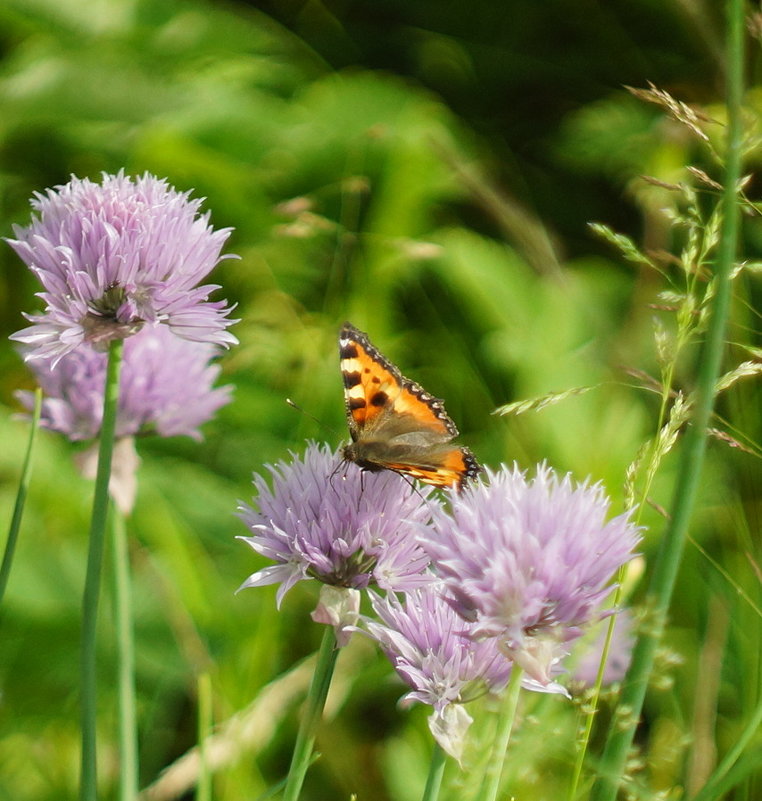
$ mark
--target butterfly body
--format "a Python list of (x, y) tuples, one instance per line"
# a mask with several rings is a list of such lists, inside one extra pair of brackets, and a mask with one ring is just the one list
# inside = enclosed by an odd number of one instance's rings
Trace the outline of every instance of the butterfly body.
[(444, 409), (443, 401), (430, 395), (419, 385), (407, 378), (371, 344), (366, 334), (346, 323), (341, 330), (339, 344), (347, 416), (352, 442), (343, 449), (344, 458), (369, 471), (387, 469), (408, 475), (435, 486), (462, 486), (468, 478), (476, 477), (482, 468), (468, 449), (451, 443), (459, 431)]

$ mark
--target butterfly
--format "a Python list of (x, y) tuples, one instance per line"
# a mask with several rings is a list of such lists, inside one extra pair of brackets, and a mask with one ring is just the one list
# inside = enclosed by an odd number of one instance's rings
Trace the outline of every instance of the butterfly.
[(365, 333), (345, 322), (339, 335), (340, 366), (343, 379), (347, 418), (352, 442), (343, 448), (343, 458), (368, 471), (392, 470), (438, 487), (463, 487), (467, 479), (476, 477), (482, 469), (470, 450), (451, 443), (459, 431), (444, 409), (443, 401), (432, 396), (416, 383), (404, 377), (398, 368), (382, 355), (372, 344)]

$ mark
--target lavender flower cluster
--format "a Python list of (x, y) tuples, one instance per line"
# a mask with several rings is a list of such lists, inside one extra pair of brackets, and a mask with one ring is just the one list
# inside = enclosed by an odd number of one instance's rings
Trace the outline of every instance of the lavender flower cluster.
[[(325, 586), (313, 619), (335, 626), (340, 645), (358, 628), (379, 644), (410, 689), (403, 700), (431, 705), (430, 728), (442, 747), (459, 760), (470, 719), (462, 704), (484, 693), (500, 691), (518, 666), (524, 687), (547, 692), (567, 692), (558, 679), (572, 640), (611, 611), (604, 608), (614, 574), (631, 558), (640, 533), (627, 514), (609, 519), (609, 503), (599, 485), (577, 484), (541, 465), (531, 479), (518, 469), (504, 467), (443, 501), (428, 487), (416, 487), (394, 472), (365, 473), (328, 447), (310, 444), (305, 453), (270, 467), (270, 480), (255, 476), (255, 505), (241, 504), (239, 512), (251, 535), (241, 538), (258, 554), (275, 563), (252, 573), (240, 589), (278, 583), (277, 605), (298, 581), (315, 579)], [(77, 178), (32, 200), (38, 215), (28, 227), (15, 227), (11, 246), (39, 279), (44, 311), (26, 316), (31, 325), (13, 335), (44, 392), (42, 424), (75, 440), (94, 440), (100, 433), (108, 344), (125, 338), (116, 434), (122, 440), (142, 433), (199, 436), (199, 426), (230, 399), (231, 387), (214, 388), (220, 368), (211, 363), (219, 347), (235, 343), (226, 302), (208, 300), (216, 285), (198, 285), (220, 260), (229, 229), (213, 230), (196, 201), (148, 174), (133, 180), (120, 172), (97, 183)], [(369, 594), (375, 618), (360, 616), (359, 591), (377, 588)], [(31, 409), (32, 393), (18, 393), (21, 403)]]
[(377, 619), (365, 617), (358, 627), (347, 613), (326, 614), (322, 600), (319, 620), (337, 622), (344, 643), (347, 628), (359, 628), (375, 639), (411, 690), (404, 699), (431, 705), (430, 729), (446, 752), (459, 759), (470, 718), (461, 705), (480, 694), (502, 690), (514, 665), (522, 668), (522, 686), (532, 690), (567, 693), (558, 679), (573, 640), (614, 610), (604, 609), (614, 575), (631, 557), (641, 535), (627, 513), (609, 519), (610, 504), (601, 487), (560, 477), (543, 464), (531, 478), (514, 467), (487, 472), (485, 479), (449, 496), (447, 505), (426, 487), (416, 487), (394, 472), (365, 473), (352, 464), (342, 464), (339, 452), (311, 443), (305, 453), (271, 467), (272, 483), (256, 475), (254, 505), (241, 504), (238, 511), (253, 535), (241, 538), (259, 554), (277, 563), (254, 572), (240, 588), (278, 583), (277, 603), (300, 580), (316, 579), (333, 590), (333, 598), (372, 586), (386, 591), (385, 597), (371, 592), (371, 603)]

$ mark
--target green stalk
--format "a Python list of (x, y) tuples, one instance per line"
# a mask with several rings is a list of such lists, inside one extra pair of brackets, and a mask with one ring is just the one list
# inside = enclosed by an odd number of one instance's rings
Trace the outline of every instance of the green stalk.
[(302, 719), (300, 725), (284, 792), (284, 801), (298, 801), (305, 775), (310, 763), (317, 727), (321, 718), (337, 657), (338, 651), (333, 628), (326, 625), (318, 656)]
[(13, 513), (5, 548), (2, 564), (0, 568), (0, 603), (2, 602), (9, 577), (17, 542), (31, 475), (31, 470), (33, 447), (41, 415), (42, 391), (39, 387), (35, 392), (35, 400), (28, 442), (23, 464)]
[(198, 745), (200, 765), (195, 797), (197, 801), (212, 801), (212, 772), (209, 765), (208, 752), (208, 738), (211, 733), (213, 722), (212, 685), (210, 672), (206, 671), (199, 675), (197, 687), (198, 699)]
[(435, 743), (431, 758), (430, 766), (426, 784), (422, 798), (422, 801), (437, 801), (446, 762), (446, 754), (439, 745)]
[(591, 801), (614, 801), (642, 707), (657, 647), (663, 632), (698, 487), (706, 445), (706, 431), (714, 399), (714, 386), (720, 370), (730, 298), (730, 272), (736, 257), (739, 221), (739, 211), (736, 194), (741, 168), (742, 131), (741, 106), (743, 90), (744, 30), (744, 0), (728, 0), (727, 85), (728, 127), (723, 201), (723, 221), (716, 273), (717, 288), (699, 368), (696, 405), (692, 421), (685, 438), (670, 519), (657, 556), (646, 602), (651, 624), (638, 641), (623, 689), (619, 707), (620, 719), (612, 727), (600, 765), (600, 774), (591, 794)]
[(124, 518), (115, 508), (110, 515), (113, 541), (114, 612), (117, 642), (118, 686), (118, 731), (120, 762), (119, 781), (119, 801), (135, 801), (138, 795), (139, 773), (135, 680), (135, 654), (133, 613), (129, 558)]
[(495, 801), (497, 797), (508, 746), (514, 723), (523, 674), (522, 669), (514, 662), (512, 666), (510, 678), (503, 703), (497, 729), (497, 734), (490, 762), (487, 768), (480, 801)]
[(103, 417), (100, 435), (98, 463), (94, 493), (89, 539), (89, 546), (82, 612), (81, 657), (81, 726), (82, 744), (80, 790), (80, 801), (97, 801), (96, 725), (97, 721), (96, 650), (97, 613), (100, 590), (102, 561), (109, 500), (109, 485), (118, 403), (119, 376), (123, 346), (122, 340), (114, 340), (110, 343), (104, 395)]

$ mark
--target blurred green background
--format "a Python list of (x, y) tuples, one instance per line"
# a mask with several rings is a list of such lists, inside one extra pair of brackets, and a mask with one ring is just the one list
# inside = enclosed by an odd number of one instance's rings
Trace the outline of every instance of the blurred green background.
[[(248, 499), (251, 474), (315, 437), (338, 444), (346, 435), (335, 339), (342, 320), (352, 320), (409, 376), (446, 401), (465, 441), (488, 466), (515, 459), (525, 468), (545, 459), (558, 470), (603, 481), (619, 512), (627, 467), (657, 427), (658, 398), (627, 370), (658, 376), (653, 317), (673, 331), (675, 321), (658, 294), (680, 282), (668, 261), (662, 273), (626, 261), (587, 227), (601, 220), (655, 253), (681, 246), (669, 219), (675, 193), (640, 178), (644, 173), (666, 182), (688, 181), (687, 164), (719, 174), (696, 140), (658, 108), (632, 96), (624, 87), (653, 84), (722, 118), (722, 10), (710, 2), (609, 1), (287, 0), (252, 4), (159, 0), (4, 0), (0, 5), (0, 235), (29, 220), (28, 197), (75, 175), (149, 171), (206, 200), (215, 227), (234, 226), (228, 249), (242, 258), (223, 262), (212, 277), (237, 306), (239, 345), (223, 355), (223, 382), (235, 384), (234, 401), (204, 428), (205, 441), (144, 439), (138, 505), (128, 524), (136, 590), (142, 783), (148, 785), (196, 743), (197, 677), (210, 672), (222, 765), (214, 781), (216, 800), (255, 798), (286, 773), (302, 684), (266, 686), (315, 648), (321, 634), (309, 619), (318, 587), (299, 585), (276, 613), (273, 588), (233, 592), (263, 561), (233, 537), (247, 533), (234, 515), (237, 499)], [(643, 760), (632, 791), (641, 799), (666, 788), (674, 799), (730, 746), (760, 694), (759, 502), (759, 393), (753, 378), (736, 385), (721, 401), (722, 425), (751, 450), (712, 444), (667, 644), (681, 662), (664, 653), (639, 742)], [(78, 762), (78, 632), (91, 487), (72, 466), (73, 445), (43, 432), (14, 573), (0, 617), (0, 799), (58, 801), (76, 797)], [(400, 711), (394, 704), (403, 691), (383, 659), (360, 641), (340, 656), (338, 690), (303, 797), (406, 801), (420, 796), (430, 749), (424, 710)], [(0, 249), (0, 508), (9, 521), (27, 431), (12, 393), (33, 383), (7, 338), (37, 306), (35, 279), (7, 246)], [(518, 735), (512, 787), (537, 800), (558, 798), (571, 769), (576, 707), (561, 698), (528, 701), (533, 714)], [(106, 591), (101, 634), (103, 799), (112, 798), (118, 757), (114, 750), (113, 631)], [(747, 346), (758, 346), (757, 280), (752, 273), (737, 282), (728, 364), (748, 359)], [(668, 507), (675, 457), (668, 457), (651, 490), (642, 552), (649, 557), (664, 525), (657, 507)], [(490, 413), (501, 404), (584, 386), (595, 389), (535, 413), (500, 418)], [(759, 798), (752, 760), (732, 798)], [(759, 218), (748, 219), (745, 258), (758, 259)], [(467, 782), (451, 770), (443, 798), (469, 798)], [(146, 798), (192, 798), (187, 785), (170, 791), (163, 785)], [(677, 384), (691, 389), (691, 355), (677, 366)], [(286, 406), (287, 396), (326, 426)], [(711, 210), (714, 192), (705, 189), (700, 203)], [(757, 75), (758, 55), (752, 48), (749, 74)]]

